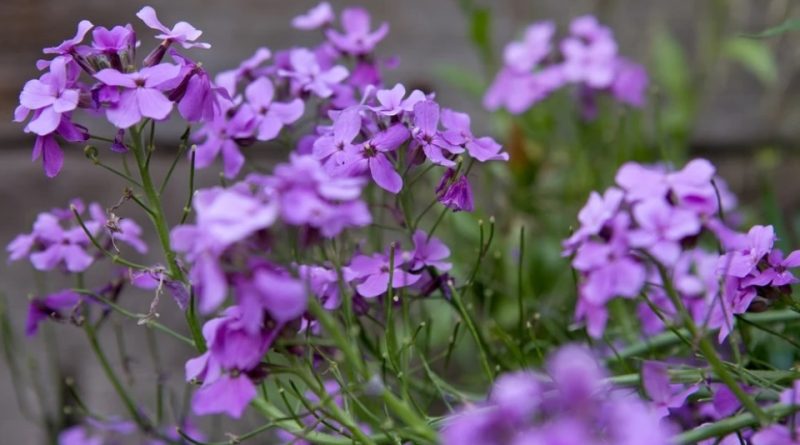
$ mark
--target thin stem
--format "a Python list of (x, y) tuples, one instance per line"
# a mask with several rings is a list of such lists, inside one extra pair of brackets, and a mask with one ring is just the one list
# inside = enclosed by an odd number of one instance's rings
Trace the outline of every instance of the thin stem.
[(105, 249), (88, 229), (85, 224), (77, 209), (73, 204), (70, 208), (82, 229), (94, 246), (104, 254), (110, 258), (112, 262), (121, 265), (135, 269), (142, 270), (147, 269), (147, 266), (141, 265), (127, 260)]
[[(713, 423), (704, 425), (692, 430), (685, 432), (674, 437), (672, 441), (675, 445), (688, 445), (695, 444), (706, 439), (722, 437), (739, 430), (743, 428), (757, 426), (762, 423), (760, 419), (751, 413), (744, 413)], [(763, 410), (764, 415), (768, 416), (773, 419), (779, 419), (790, 415), (800, 410), (800, 405), (791, 405), (775, 404)]]

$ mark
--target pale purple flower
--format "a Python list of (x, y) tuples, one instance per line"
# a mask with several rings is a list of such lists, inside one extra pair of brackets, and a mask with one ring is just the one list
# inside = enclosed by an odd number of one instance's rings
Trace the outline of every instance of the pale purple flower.
[(327, 39), (332, 43), (341, 51), (354, 55), (360, 55), (372, 52), (376, 44), (384, 38), (389, 30), (389, 25), (385, 22), (380, 25), (374, 32), (370, 31), (371, 23), (370, 15), (365, 9), (359, 8), (347, 8), (342, 11), (340, 19), (344, 33), (338, 31), (333, 29), (328, 29), (326, 32)]
[(781, 425), (772, 425), (761, 430), (755, 433), (752, 438), (752, 445), (800, 445), (800, 431), (792, 432), (787, 426)]
[(103, 445), (104, 441), (102, 437), (95, 435), (90, 435), (87, 429), (84, 426), (78, 425), (69, 428), (59, 433), (58, 440), (58, 445)]
[(565, 79), (560, 65), (545, 66), (534, 73), (520, 73), (513, 69), (505, 67), (500, 70), (484, 95), (483, 104), (487, 110), (492, 111), (503, 108), (512, 114), (520, 114), (526, 111), (534, 104), (544, 99), (557, 89), (564, 85)]
[(171, 111), (173, 104), (159, 88), (160, 85), (172, 80), (180, 74), (180, 66), (169, 64), (160, 64), (150, 67), (146, 67), (137, 72), (125, 73), (109, 68), (96, 73), (95, 77), (106, 85), (111, 86), (117, 86), (121, 89), (118, 102), (106, 110), (106, 115), (109, 121), (119, 128), (127, 128), (137, 123), (144, 117), (160, 120), (165, 119)]
[(415, 105), (420, 102), (426, 100), (425, 94), (419, 90), (413, 90), (405, 99), (406, 89), (402, 84), (398, 83), (392, 89), (381, 89), (376, 92), (375, 96), (380, 106), (370, 108), (379, 114), (387, 116), (394, 116), (404, 112), (407, 113), (413, 111)]
[(192, 399), (192, 409), (195, 415), (224, 414), (237, 419), (241, 417), (246, 409), (257, 394), (257, 388), (250, 379), (243, 374), (235, 375), (228, 374), (220, 377), (209, 384), (203, 386), (196, 391)]
[(349, 71), (344, 67), (339, 64), (327, 69), (322, 68), (315, 54), (307, 49), (303, 48), (298, 48), (291, 51), (289, 57), (290, 69), (279, 70), (279, 74), (292, 80), (296, 89), (305, 92), (311, 92), (321, 98), (329, 98), (334, 92), (333, 88), (344, 80), (349, 75)]
[(777, 249), (773, 249), (766, 257), (766, 267), (762, 270), (757, 269), (748, 277), (743, 280), (742, 284), (746, 286), (783, 286), (796, 283), (798, 280), (788, 269), (800, 267), (800, 250), (793, 251), (785, 259), (781, 250)]
[(744, 278), (753, 272), (757, 272), (757, 266), (763, 258), (771, 252), (776, 238), (774, 230), (772, 226), (766, 226), (756, 225), (751, 228), (745, 237), (742, 238), (739, 245), (732, 251), (721, 256), (719, 262), (719, 270), (724, 274), (739, 278)]
[(322, 2), (312, 8), (304, 14), (294, 17), (292, 21), (292, 26), (298, 29), (305, 30), (310, 30), (324, 27), (332, 23), (335, 19), (332, 7), (328, 2)]
[(683, 169), (669, 173), (660, 167), (649, 167), (633, 162), (626, 163), (617, 171), (616, 182), (626, 193), (626, 199), (629, 203), (649, 198), (667, 198), (668, 194), (672, 194), (677, 204), (699, 212), (705, 215), (714, 215), (718, 210), (718, 204), (714, 187), (711, 181), (714, 177), (715, 170), (709, 161), (702, 159), (695, 159), (686, 164)]
[(581, 224), (580, 228), (567, 240), (564, 243), (565, 253), (570, 254), (574, 253), (574, 248), (589, 237), (598, 234), (605, 225), (617, 214), (625, 196), (623, 192), (619, 189), (611, 187), (602, 195), (594, 191), (592, 191), (586, 205), (578, 212), (578, 220)]
[(635, 107), (641, 107), (644, 105), (647, 87), (649, 83), (647, 72), (643, 66), (623, 58), (618, 58), (616, 62), (616, 71), (613, 82), (611, 86), (611, 91), (615, 98), (619, 101)]
[(180, 80), (167, 98), (178, 103), (178, 112), (189, 122), (210, 121), (227, 109), (231, 107), (231, 100), (228, 93), (224, 88), (216, 86), (212, 83), (208, 74), (198, 63), (170, 48), (169, 54), (181, 67), (181, 74), (173, 80)]
[(421, 147), (427, 158), (433, 163), (447, 167), (451, 167), (455, 166), (455, 162), (445, 156), (445, 150), (449, 154), (455, 154), (462, 153), (464, 149), (449, 143), (438, 129), (440, 114), (439, 106), (436, 102), (429, 100), (425, 100), (414, 105), (414, 124), (412, 130), (412, 135), (417, 145)]
[(341, 303), (338, 284), (338, 275), (336, 271), (322, 266), (316, 266), (300, 265), (298, 268), (298, 274), (308, 287), (311, 292), (320, 302), (325, 309), (332, 310), (338, 308)]
[(689, 210), (672, 207), (664, 199), (649, 199), (638, 203), (633, 208), (633, 214), (639, 227), (631, 233), (629, 239), (632, 247), (644, 248), (657, 259), (667, 266), (673, 265), (679, 258), (681, 251), (681, 240), (699, 234), (701, 227), (701, 221), (695, 213)]
[(564, 56), (562, 71), (565, 78), (569, 82), (585, 84), (592, 88), (601, 89), (610, 87), (614, 79), (615, 71), (615, 63), (617, 55), (617, 44), (610, 36), (598, 38), (594, 41), (589, 42), (576, 38), (568, 38), (561, 42), (561, 51)]
[(145, 6), (136, 14), (149, 28), (162, 32), (155, 37), (163, 40), (169, 45), (171, 43), (178, 43), (184, 48), (190, 48), (197, 47), (206, 49), (210, 48), (210, 44), (195, 41), (202, 35), (202, 31), (195, 28), (187, 22), (182, 21), (178, 22), (170, 29), (161, 23), (157, 17), (155, 10), (149, 6)]
[(294, 124), (304, 113), (304, 103), (298, 97), (287, 103), (273, 101), (275, 92), (271, 80), (265, 77), (260, 77), (246, 87), (245, 96), (249, 104), (256, 113), (258, 122), (256, 133), (256, 139), (263, 141), (274, 139), (285, 125)]
[(414, 245), (413, 257), (411, 261), (411, 270), (417, 271), (425, 267), (433, 267), (440, 272), (444, 272), (449, 271), (452, 267), (452, 263), (445, 261), (450, 255), (450, 250), (440, 239), (430, 236), (422, 230), (416, 230), (412, 238)]
[(78, 106), (80, 90), (74, 87), (68, 78), (67, 69), (67, 59), (63, 57), (57, 57), (50, 64), (49, 71), (40, 78), (28, 81), (20, 94), (20, 105), (25, 108), (15, 113), (15, 120), (20, 121), (27, 115), (27, 109), (35, 112), (34, 116), (24, 129), (40, 136), (48, 135), (55, 132), (61, 121), (64, 114), (75, 110)]
[(352, 174), (359, 174), (368, 171), (377, 185), (390, 193), (397, 194), (402, 188), (403, 182), (401, 177), (387, 156), (391, 152), (395, 150), (409, 138), (410, 132), (401, 124), (397, 124), (376, 134), (371, 138), (361, 144), (345, 147), (346, 158), (344, 168)]
[(535, 68), (551, 51), (551, 40), (555, 32), (555, 27), (553, 23), (549, 21), (545, 21), (532, 24), (526, 28), (523, 39), (509, 43), (504, 50), (504, 60), (505, 66), (509, 67), (520, 73), (528, 72)]
[(365, 298), (374, 298), (389, 291), (390, 275), (391, 277), (391, 287), (396, 289), (412, 285), (420, 279), (420, 275), (404, 271), (402, 266), (406, 263), (403, 252), (394, 252), (393, 262), (388, 255), (377, 253), (370, 256), (358, 255), (352, 258), (345, 275), (346, 280), (356, 282), (355, 287), (359, 294)]

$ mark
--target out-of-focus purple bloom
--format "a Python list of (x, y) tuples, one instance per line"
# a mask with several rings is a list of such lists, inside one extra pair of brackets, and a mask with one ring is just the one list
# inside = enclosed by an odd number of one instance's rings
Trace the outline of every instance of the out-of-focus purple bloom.
[(562, 69), (563, 75), (567, 81), (575, 83), (582, 83), (592, 88), (601, 89), (610, 87), (614, 79), (617, 53), (617, 44), (609, 33), (597, 36), (591, 40), (571, 37), (562, 41), (560, 48), (564, 58)]
[(620, 167), (616, 176), (616, 182), (626, 193), (627, 201), (634, 202), (649, 198), (665, 198), (669, 193), (678, 204), (706, 215), (716, 214), (719, 208), (714, 187), (711, 181), (714, 177), (715, 169), (711, 163), (704, 159), (696, 159), (691, 161), (681, 170), (670, 172), (658, 167), (648, 167), (632, 162), (627, 163)]
[(335, 19), (332, 7), (328, 2), (322, 2), (311, 9), (304, 14), (294, 17), (292, 21), (292, 26), (298, 29), (306, 30), (310, 30), (324, 27), (332, 23)]
[(672, 266), (678, 259), (681, 252), (681, 240), (698, 234), (702, 228), (700, 220), (696, 214), (689, 210), (672, 207), (665, 201), (661, 199), (649, 199), (636, 204), (633, 209), (633, 214), (639, 227), (630, 234), (630, 242), (633, 247), (644, 248), (665, 265)]
[(58, 440), (58, 445), (103, 445), (104, 442), (101, 436), (90, 435), (87, 429), (84, 426), (78, 425), (69, 428), (59, 433)]
[(455, 212), (460, 211), (465, 211), (470, 212), (474, 210), (474, 203), (472, 191), (470, 184), (465, 175), (461, 175), (458, 179), (452, 181), (454, 170), (448, 169), (444, 174), (435, 190), (441, 203)]
[(281, 218), (285, 223), (296, 226), (305, 226), (318, 230), (324, 237), (333, 237), (348, 227), (361, 227), (371, 222), (371, 216), (364, 202), (359, 199), (364, 182), (361, 178), (345, 177), (330, 174), (315, 157), (293, 155), (288, 163), (276, 165), (273, 176), (265, 181), (279, 196)]
[(155, 37), (162, 40), (168, 45), (174, 42), (179, 44), (184, 48), (190, 48), (197, 47), (207, 49), (211, 47), (209, 43), (195, 42), (202, 35), (202, 31), (195, 28), (187, 22), (182, 21), (178, 22), (170, 29), (161, 23), (157, 17), (155, 10), (149, 6), (145, 6), (136, 14), (149, 28), (162, 32)]
[(772, 425), (755, 433), (752, 438), (752, 445), (800, 445), (800, 431), (791, 431), (788, 426), (780, 425)]
[(301, 117), (304, 111), (304, 102), (297, 98), (288, 103), (274, 102), (274, 86), (268, 78), (262, 77), (249, 84), (245, 91), (245, 96), (249, 104), (256, 113), (258, 122), (256, 134), (257, 139), (263, 141), (274, 139), (279, 133), (283, 126), (293, 123)]
[(303, 281), (305, 281), (312, 294), (317, 297), (324, 308), (330, 310), (338, 308), (341, 302), (339, 294), (337, 271), (320, 266), (299, 265), (298, 274)]
[(787, 269), (800, 267), (800, 250), (793, 251), (784, 260), (783, 253), (778, 249), (774, 249), (767, 255), (766, 260), (768, 266), (762, 270), (755, 270), (752, 276), (745, 278), (742, 284), (746, 286), (782, 286), (798, 282), (798, 279)]
[(618, 101), (636, 107), (640, 107), (644, 106), (646, 91), (649, 81), (646, 69), (640, 65), (623, 58), (618, 58), (616, 62), (616, 73), (611, 88), (611, 92)]
[(197, 63), (191, 59), (182, 55), (171, 48), (169, 52), (171, 56), (181, 67), (181, 73), (175, 80), (181, 79), (169, 96), (170, 100), (178, 102), (178, 109), (182, 117), (189, 122), (210, 121), (220, 114), (225, 110), (229, 109), (231, 100), (226, 89), (213, 85), (207, 72)]
[(555, 27), (553, 23), (549, 21), (545, 21), (532, 24), (526, 28), (523, 39), (509, 43), (504, 50), (504, 59), (505, 65), (520, 73), (528, 72), (534, 69), (550, 52), (552, 48), (551, 40), (555, 32)]
[(406, 263), (403, 252), (395, 252), (393, 261), (388, 255), (378, 253), (370, 256), (358, 255), (352, 258), (345, 275), (346, 280), (356, 282), (355, 288), (362, 297), (373, 298), (385, 293), (389, 290), (390, 278), (392, 288), (400, 288), (412, 285), (420, 279), (420, 275), (405, 271), (402, 267)]
[(82, 299), (80, 295), (70, 290), (64, 290), (46, 296), (42, 298), (33, 298), (29, 304), (25, 333), (29, 336), (34, 336), (38, 331), (38, 327), (41, 322), (48, 319), (52, 319), (61, 320), (69, 317), (69, 314), (63, 311), (74, 309)]
[(193, 284), (198, 288), (199, 308), (203, 313), (209, 313), (220, 306), (227, 293), (227, 283), (218, 259), (228, 247), (258, 231), (270, 227), (276, 219), (278, 214), (277, 202), (260, 196), (255, 196), (243, 185), (226, 189), (218, 188), (207, 189), (198, 191), (193, 201), (196, 218), (196, 225), (185, 225), (174, 228), (171, 234), (172, 245), (176, 251), (185, 253), (187, 258), (192, 264), (190, 275)]
[(741, 238), (740, 245), (734, 251), (725, 254), (720, 257), (719, 264), (720, 269), (726, 274), (738, 278), (743, 278), (753, 272), (757, 272), (756, 268), (762, 259), (770, 253), (773, 247), (776, 237), (772, 226), (766, 226), (756, 225), (751, 228), (745, 237)]
[(161, 84), (172, 80), (180, 74), (180, 66), (169, 64), (160, 64), (150, 67), (146, 67), (137, 72), (131, 73), (123, 73), (111, 68), (105, 69), (95, 74), (96, 78), (108, 86), (117, 86), (121, 88), (118, 103), (106, 110), (106, 115), (110, 122), (119, 128), (125, 129), (139, 122), (144, 116), (157, 120), (165, 119), (171, 111), (173, 104), (159, 88)]
[(450, 256), (450, 250), (441, 240), (435, 237), (431, 237), (422, 230), (417, 230), (413, 236), (414, 249), (411, 264), (411, 270), (416, 271), (426, 267), (433, 267), (442, 272), (449, 271), (452, 267), (452, 263), (444, 260)]
[(339, 64), (326, 70), (321, 67), (316, 55), (307, 49), (303, 48), (298, 48), (291, 51), (289, 57), (290, 69), (279, 70), (279, 74), (292, 79), (295, 89), (306, 92), (312, 92), (321, 98), (329, 98), (333, 93), (333, 87), (342, 82), (349, 74), (348, 70)]
[(233, 97), (236, 93), (236, 86), (239, 81), (244, 80), (251, 81), (256, 79), (261, 73), (259, 67), (266, 61), (272, 57), (272, 52), (267, 48), (263, 47), (257, 49), (251, 57), (242, 61), (240, 65), (234, 69), (221, 72), (215, 77), (215, 84), (223, 88)]
[(146, 270), (136, 271), (132, 271), (129, 277), (132, 285), (140, 289), (155, 290), (159, 292), (163, 289), (167, 290), (173, 298), (178, 306), (180, 310), (186, 310), (190, 299), (189, 293), (183, 283), (170, 279), (163, 266), (156, 266)]
[(344, 33), (338, 31), (333, 29), (327, 29), (326, 35), (330, 42), (334, 44), (340, 51), (354, 55), (360, 55), (372, 52), (376, 44), (382, 40), (389, 31), (389, 27), (388, 23), (384, 22), (374, 32), (370, 32), (371, 20), (369, 13), (364, 9), (360, 8), (345, 8), (341, 14), (341, 22)]
[(657, 413), (662, 417), (669, 415), (669, 410), (682, 407), (685, 403), (687, 398), (699, 389), (698, 385), (687, 386), (671, 384), (666, 365), (658, 362), (647, 361), (643, 363), (641, 371), (642, 377), (642, 384), (647, 395), (654, 404)]

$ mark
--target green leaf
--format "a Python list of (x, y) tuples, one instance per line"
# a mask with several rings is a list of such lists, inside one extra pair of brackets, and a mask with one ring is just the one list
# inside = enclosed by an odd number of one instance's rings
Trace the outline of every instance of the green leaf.
[(666, 29), (662, 28), (655, 33), (652, 51), (652, 61), (653, 69), (649, 72), (653, 74), (655, 82), (662, 90), (662, 94), (666, 99), (666, 103), (661, 113), (660, 119), (665, 131), (674, 134), (686, 134), (691, 124), (694, 112), (694, 94), (689, 66), (683, 49), (674, 37)]
[(792, 31), (800, 30), (800, 19), (796, 18), (789, 18), (779, 25), (754, 34), (742, 34), (742, 37), (760, 39), (773, 37)]
[(469, 24), (469, 35), (472, 42), (478, 49), (483, 59), (491, 60), (491, 13), (489, 8), (481, 7), (475, 7), (470, 11)]
[(480, 76), (473, 71), (463, 69), (463, 67), (458, 67), (454, 65), (442, 65), (437, 67), (434, 71), (437, 77), (441, 78), (447, 85), (453, 86), (477, 98), (482, 97), (487, 85)]
[(736, 61), (758, 78), (765, 85), (772, 85), (778, 79), (778, 69), (777, 64), (770, 49), (764, 42), (739, 37), (735, 37), (726, 41), (723, 46), (723, 54), (730, 59)]

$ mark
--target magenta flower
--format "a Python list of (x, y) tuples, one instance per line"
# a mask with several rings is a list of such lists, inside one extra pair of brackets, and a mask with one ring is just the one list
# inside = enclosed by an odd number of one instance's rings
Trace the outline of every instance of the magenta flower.
[(209, 43), (195, 42), (202, 35), (202, 31), (195, 28), (187, 22), (181, 21), (175, 24), (171, 30), (161, 23), (157, 17), (155, 10), (149, 6), (144, 6), (136, 15), (150, 28), (163, 33), (156, 35), (156, 38), (164, 40), (167, 46), (172, 43), (178, 43), (184, 48), (190, 48), (197, 47), (207, 49), (211, 47)]
[(425, 94), (419, 90), (412, 91), (407, 98), (405, 98), (406, 90), (404, 86), (398, 83), (392, 89), (381, 89), (376, 92), (376, 98), (380, 105), (371, 109), (379, 114), (387, 116), (394, 116), (404, 112), (407, 113), (413, 111), (415, 105), (420, 102), (426, 100)]
[(50, 64), (48, 73), (44, 74), (41, 78), (28, 81), (20, 94), (20, 108), (15, 114), (15, 120), (20, 121), (26, 116), (29, 110), (34, 111), (34, 116), (28, 124), (25, 129), (41, 136), (47, 135), (55, 132), (61, 121), (63, 115), (76, 109), (78, 105), (80, 90), (72, 87), (74, 83), (68, 79), (67, 68), (67, 59), (63, 57), (57, 57)]
[(292, 26), (298, 29), (305, 30), (310, 30), (324, 27), (332, 23), (335, 19), (332, 7), (328, 2), (322, 2), (311, 9), (304, 14), (294, 17), (292, 21)]
[(311, 92), (321, 98), (328, 98), (333, 94), (335, 86), (342, 82), (349, 74), (348, 70), (340, 64), (327, 69), (321, 67), (316, 55), (307, 49), (303, 48), (299, 48), (291, 51), (289, 57), (290, 69), (279, 70), (279, 74), (285, 77), (291, 78), (296, 89), (306, 92)]
[(356, 145), (351, 145), (345, 149), (346, 159), (344, 167), (350, 174), (359, 174), (368, 171), (377, 185), (393, 194), (397, 194), (402, 188), (403, 182), (401, 177), (386, 155), (395, 150), (409, 138), (410, 134), (403, 124), (397, 124), (379, 133), (363, 143)]
[(391, 277), (391, 287), (396, 289), (412, 285), (420, 279), (420, 275), (408, 272), (401, 268), (406, 263), (403, 252), (395, 252), (392, 264), (388, 255), (378, 253), (370, 256), (358, 255), (352, 258), (345, 275), (345, 280), (357, 282), (355, 287), (359, 294), (365, 298), (374, 298), (389, 291), (390, 275)]
[(433, 163), (447, 167), (451, 167), (455, 166), (455, 162), (445, 156), (444, 150), (450, 154), (455, 154), (462, 153), (464, 149), (449, 143), (438, 129), (440, 114), (439, 106), (436, 102), (429, 100), (416, 103), (414, 106), (414, 125), (412, 129), (412, 135), (417, 145), (421, 147), (427, 158)]
[(340, 51), (354, 55), (360, 55), (372, 52), (376, 44), (382, 40), (387, 34), (389, 30), (389, 25), (384, 22), (373, 32), (370, 31), (371, 21), (370, 15), (365, 9), (359, 8), (345, 8), (341, 14), (341, 23), (345, 33), (343, 34), (333, 29), (327, 29), (326, 35), (330, 42)]
[(304, 104), (302, 100), (297, 98), (288, 103), (274, 102), (274, 88), (272, 83), (267, 77), (261, 77), (247, 86), (245, 93), (248, 103), (256, 112), (258, 122), (256, 134), (257, 139), (263, 141), (274, 139), (279, 133), (283, 126), (295, 123), (304, 113)]
[(111, 86), (117, 86), (121, 88), (118, 103), (106, 110), (106, 115), (109, 121), (117, 127), (125, 129), (137, 123), (144, 117), (160, 120), (165, 119), (171, 111), (173, 104), (158, 87), (163, 84), (176, 78), (180, 72), (180, 66), (169, 64), (160, 64), (155, 66), (142, 68), (139, 72), (125, 73), (109, 68), (96, 73), (95, 77), (106, 85)]

